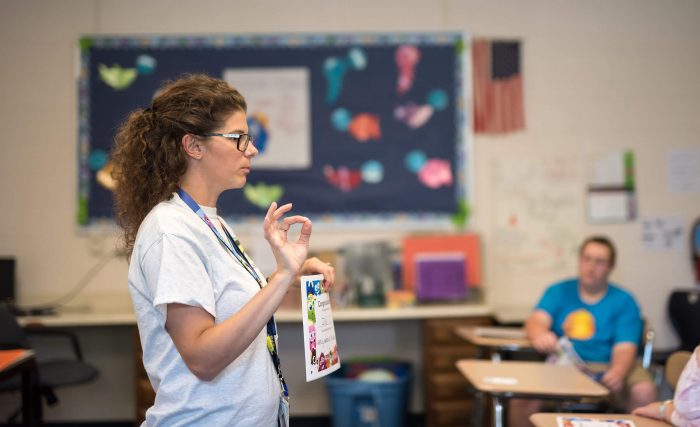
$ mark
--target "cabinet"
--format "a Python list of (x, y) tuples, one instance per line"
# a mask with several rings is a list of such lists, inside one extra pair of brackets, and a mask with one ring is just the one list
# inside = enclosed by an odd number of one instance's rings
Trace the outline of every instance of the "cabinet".
[[(459, 359), (476, 357), (477, 349), (456, 335), (453, 330), (459, 326), (491, 325), (491, 308), (485, 305), (466, 304), (462, 305), (446, 304), (413, 307), (399, 310), (388, 310), (384, 308), (343, 309), (333, 312), (337, 327), (340, 322), (399, 322), (409, 319), (422, 321), (415, 326), (423, 328), (423, 341), (418, 340), (410, 342), (422, 360), (423, 372), (416, 372), (416, 375), (423, 375), (423, 393), (426, 427), (454, 427), (470, 425), (473, 399), (467, 390), (467, 381), (456, 368), (455, 363)], [(139, 426), (147, 409), (152, 405), (155, 396), (142, 365), (141, 346), (136, 332), (135, 336), (136, 360), (136, 419)], [(276, 316), (278, 324), (285, 323), (298, 324), (302, 318), (298, 310), (278, 312)], [(322, 382), (314, 385), (321, 388), (320, 393), (326, 393)], [(294, 381), (293, 374), (287, 374), (287, 382)], [(290, 360), (286, 359), (286, 366), (294, 366)], [(290, 387), (295, 391), (295, 385), (290, 383)], [(303, 375), (296, 380), (304, 381)]]
[(423, 337), (424, 341), (423, 352), (424, 378), (424, 403), (426, 427), (453, 427), (470, 426), (472, 420), (471, 416), (475, 407), (475, 401), (467, 389), (468, 383), (455, 366), (457, 360), (467, 358), (475, 358), (477, 354), (477, 348), (456, 335), (453, 331), (459, 326), (483, 326), (492, 324), (490, 317), (466, 317), (464, 318), (427, 319), (423, 323)]

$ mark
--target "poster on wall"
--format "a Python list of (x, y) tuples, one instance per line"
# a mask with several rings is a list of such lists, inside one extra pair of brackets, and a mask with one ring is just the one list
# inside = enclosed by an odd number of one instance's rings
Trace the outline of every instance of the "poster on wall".
[(576, 267), (576, 252), (580, 241), (583, 219), (581, 213), (585, 201), (579, 187), (584, 175), (579, 160), (574, 156), (555, 154), (526, 155), (514, 154), (494, 156), (489, 164), (491, 189), (487, 229), (490, 231), (485, 255), (495, 267), (488, 274), (489, 291), (499, 307), (506, 307), (509, 312), (518, 310), (512, 307), (534, 306), (539, 292), (533, 291), (524, 296), (520, 289), (541, 289), (546, 284), (571, 273)]
[(635, 179), (635, 166), (634, 153), (630, 150), (614, 152), (598, 157), (592, 162), (588, 181), (587, 202), (587, 216), (590, 223), (612, 223), (627, 222), (635, 220), (637, 216), (637, 201)]
[(467, 37), (462, 33), (373, 34), (158, 36), (87, 36), (80, 38), (78, 165), (78, 221), (82, 226), (113, 217), (111, 166), (109, 159), (115, 131), (132, 110), (147, 108), (161, 85), (186, 73), (205, 73), (225, 80), (246, 96), (248, 126), (260, 153), (252, 162), (252, 171), (243, 191), (224, 191), (219, 201), (220, 212), (234, 222), (260, 218), (272, 201), (295, 204), (295, 212), (326, 221), (351, 221), (376, 220), (385, 225), (418, 221), (423, 225), (463, 218), (469, 202), (471, 119), (467, 72), (470, 59)]

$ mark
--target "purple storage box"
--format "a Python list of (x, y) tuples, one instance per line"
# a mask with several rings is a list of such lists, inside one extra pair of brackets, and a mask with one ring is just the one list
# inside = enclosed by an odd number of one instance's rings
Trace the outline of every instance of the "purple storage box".
[(430, 253), (416, 254), (415, 260), (416, 266), (416, 295), (418, 300), (427, 301), (447, 300), (456, 299), (464, 299), (467, 295), (466, 272), (467, 262), (463, 253), (455, 252), (447, 252), (443, 253)]

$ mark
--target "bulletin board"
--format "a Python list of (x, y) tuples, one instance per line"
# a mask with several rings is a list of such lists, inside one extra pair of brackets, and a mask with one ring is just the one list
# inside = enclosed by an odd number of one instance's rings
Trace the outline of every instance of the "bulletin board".
[(468, 92), (469, 46), (464, 33), (390, 34), (147, 36), (87, 36), (80, 39), (79, 108), (79, 159), (78, 222), (84, 225), (113, 216), (109, 158), (116, 129), (134, 109), (146, 108), (162, 83), (188, 73), (204, 73), (226, 80), (243, 94), (248, 104), (248, 124), (260, 153), (252, 162), (252, 171), (243, 190), (225, 191), (218, 201), (221, 214), (233, 220), (260, 217), (272, 201), (280, 203), (294, 202), (295, 212), (326, 220), (378, 219), (390, 225), (398, 220), (463, 219), (468, 200), (471, 135), (471, 104)]

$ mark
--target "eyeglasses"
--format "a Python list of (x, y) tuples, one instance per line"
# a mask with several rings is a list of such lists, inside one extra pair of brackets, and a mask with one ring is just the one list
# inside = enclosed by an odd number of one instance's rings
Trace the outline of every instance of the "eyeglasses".
[(227, 139), (233, 142), (236, 142), (237, 149), (241, 152), (245, 152), (250, 142), (254, 144), (252, 136), (248, 134), (226, 133), (205, 133), (200, 135), (204, 137), (211, 136), (219, 136)]
[(597, 258), (584, 255), (583, 255), (579, 258), (585, 263), (591, 263), (599, 267), (605, 266), (609, 266), (611, 262), (607, 259)]

